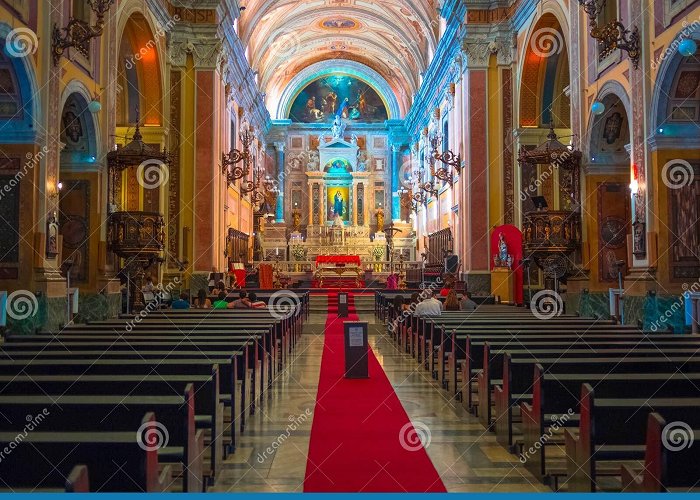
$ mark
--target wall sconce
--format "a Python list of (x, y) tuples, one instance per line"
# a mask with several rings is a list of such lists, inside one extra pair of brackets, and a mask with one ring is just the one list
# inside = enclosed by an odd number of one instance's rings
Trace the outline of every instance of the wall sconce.
[[(253, 135), (247, 122), (244, 123), (239, 134), (243, 147), (242, 151), (234, 148), (227, 154), (222, 152), (222, 171), (226, 176), (227, 185), (232, 186), (238, 180), (248, 176), (250, 172), (250, 162), (251, 160), (250, 147), (254, 139)], [(237, 165), (242, 162), (242, 166)]]
[(441, 167), (435, 169), (435, 160), (439, 161), (448, 167), (452, 167), (458, 173), (463, 166), (461, 156), (448, 149), (441, 153), (438, 150), (441, 140), (440, 135), (435, 134), (431, 139), (431, 144), (432, 148), (430, 165), (431, 169), (431, 174), (438, 179), (448, 183), (452, 187), (454, 183), (454, 175), (449, 168)]
[(91, 39), (100, 37), (102, 35), (105, 23), (105, 16), (114, 2), (114, 0), (86, 0), (91, 9), (97, 16), (96, 24), (91, 26), (83, 20), (71, 18), (65, 28), (59, 28), (54, 26), (52, 37), (52, 53), (54, 65), (57, 65), (66, 50), (70, 48), (74, 48), (87, 58), (89, 54), (90, 43)]
[(50, 184), (47, 193), (50, 200), (55, 201), (57, 200), (63, 187), (62, 181), (58, 181), (53, 185)]
[(578, 0), (580, 4), (588, 15), (591, 28), (590, 35), (600, 43), (601, 49), (600, 53), (601, 57), (606, 57), (616, 49), (620, 49), (628, 52), (629, 57), (633, 65), (634, 69), (638, 69), (640, 54), (640, 41), (639, 32), (637, 26), (633, 26), (632, 29), (628, 29), (617, 19), (611, 21), (599, 28), (597, 22), (597, 17), (605, 4), (605, 0)]

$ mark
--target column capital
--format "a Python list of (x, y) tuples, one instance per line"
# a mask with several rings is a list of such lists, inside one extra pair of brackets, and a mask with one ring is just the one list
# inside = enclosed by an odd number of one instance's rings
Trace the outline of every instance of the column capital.
[(286, 145), (286, 143), (282, 141), (278, 141), (280, 142), (274, 142), (273, 144), (278, 153), (284, 153)]
[(195, 29), (183, 26), (182, 27), (176, 26), (171, 33), (171, 39), (169, 43), (169, 55), (170, 63), (174, 66), (182, 67), (186, 66), (188, 55), (192, 55), (195, 69), (213, 69), (217, 68), (225, 55), (222, 50), (222, 44), (216, 37), (216, 26), (211, 27), (207, 25), (205, 26), (199, 26)]
[(498, 65), (509, 65), (513, 63), (513, 44), (512, 39), (506, 36), (500, 36), (496, 37), (466, 37), (462, 39), (461, 44), (462, 51), (466, 56), (466, 67), (469, 69), (478, 69), (487, 68), (489, 63), (489, 59), (491, 55), (496, 55)]

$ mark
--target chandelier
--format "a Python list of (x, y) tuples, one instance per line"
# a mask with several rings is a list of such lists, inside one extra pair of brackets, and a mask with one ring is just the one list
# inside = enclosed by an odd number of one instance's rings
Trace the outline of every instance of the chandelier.
[(604, 7), (606, 0), (578, 0), (580, 4), (588, 15), (591, 28), (590, 35), (600, 43), (600, 56), (604, 58), (611, 54), (614, 50), (619, 49), (626, 51), (633, 65), (634, 69), (638, 69), (640, 54), (640, 37), (637, 25), (628, 30), (619, 20), (615, 19), (600, 27), (598, 26), (597, 17)]
[[(239, 135), (242, 145), (242, 151), (234, 148), (228, 153), (222, 153), (222, 171), (226, 176), (227, 185), (231, 187), (235, 184), (235, 181), (247, 177), (250, 173), (250, 164), (251, 160), (250, 147), (254, 139), (254, 135), (248, 123), (244, 122), (241, 128)], [(246, 189), (242, 186), (242, 190)], [(252, 190), (245, 192), (251, 192)]]
[(74, 48), (80, 52), (84, 57), (89, 58), (90, 41), (102, 35), (105, 23), (105, 16), (114, 2), (114, 0), (86, 0), (91, 9), (97, 17), (95, 26), (90, 26), (86, 21), (79, 19), (71, 18), (65, 28), (59, 28), (54, 26), (52, 37), (52, 55), (54, 65), (57, 65), (66, 50), (70, 48)]

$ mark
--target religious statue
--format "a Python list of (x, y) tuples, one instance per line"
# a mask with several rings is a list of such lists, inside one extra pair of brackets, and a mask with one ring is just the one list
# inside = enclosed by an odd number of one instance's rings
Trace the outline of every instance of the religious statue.
[(510, 269), (512, 265), (512, 256), (508, 252), (508, 248), (504, 233), (502, 231), (499, 235), (497, 253), (494, 257), (494, 263), (495, 267), (498, 267)]
[(359, 151), (358, 150), (357, 161), (357, 171), (360, 172), (366, 172), (367, 170), (367, 164), (369, 160), (367, 152), (363, 150)]
[(377, 227), (377, 232), (382, 232), (384, 227), (384, 213), (382, 209), (380, 209), (382, 208), (378, 209), (376, 213)]
[(58, 254), (58, 238), (57, 238), (59, 230), (56, 217), (56, 213), (55, 211), (49, 219), (48, 218), (47, 227), (46, 254), (46, 258), (49, 259), (55, 258)]
[(301, 218), (301, 214), (298, 210), (294, 210), (292, 214), (293, 225), (292, 226), (293, 232), (300, 232)]
[(343, 199), (342, 195), (340, 191), (336, 191), (334, 198), (334, 202), (333, 206), (334, 212), (336, 215), (342, 217), (344, 214), (344, 210)]
[(318, 151), (309, 151), (308, 155), (307, 170), (310, 171), (315, 171), (319, 170), (320, 164), (320, 159)]
[(332, 130), (332, 135), (334, 139), (342, 139), (345, 129), (345, 125), (340, 115), (336, 115), (333, 123)]

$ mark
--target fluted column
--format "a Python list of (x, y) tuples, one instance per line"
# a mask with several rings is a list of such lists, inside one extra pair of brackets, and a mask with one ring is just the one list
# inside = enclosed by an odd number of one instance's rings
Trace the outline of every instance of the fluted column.
[(285, 184), (285, 142), (275, 142), (275, 146), (277, 154), (278, 189), (278, 193), (276, 205), (276, 223), (284, 223), (284, 206)]
[(392, 144), (392, 174), (391, 191), (392, 195), (391, 202), (391, 215), (392, 221), (396, 222), (400, 221), (401, 216), (400, 197), (398, 191), (400, 187), (400, 179), (402, 163), (401, 158), (402, 145), (398, 144)]

